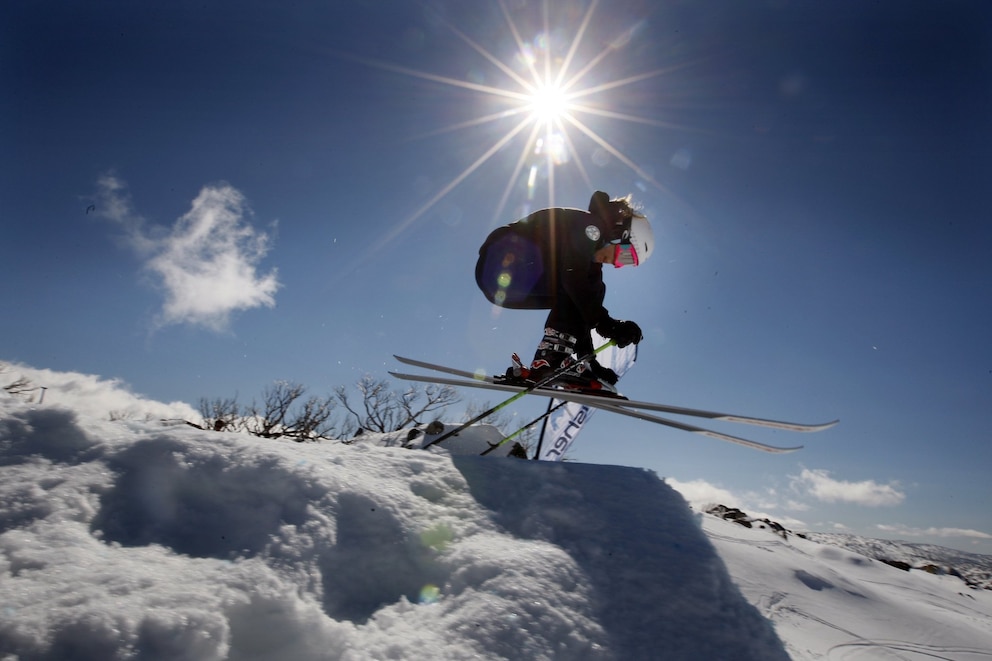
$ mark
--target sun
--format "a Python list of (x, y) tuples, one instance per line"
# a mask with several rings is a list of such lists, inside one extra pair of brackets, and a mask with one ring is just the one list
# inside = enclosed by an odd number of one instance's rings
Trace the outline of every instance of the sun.
[[(503, 0), (496, 0), (517, 50), (510, 58), (500, 58), (442, 17), (435, 18), (500, 73), (480, 78), (476, 76), (461, 79), (354, 56), (348, 56), (365, 64), (479, 94), (479, 108), (489, 108), (476, 117), (439, 128), (427, 135), (465, 131), (492, 124), (499, 129), (486, 131), (488, 143), (465, 142), (476, 146), (478, 156), (390, 232), (386, 242), (393, 239), (494, 157), (513, 153), (512, 144), (521, 146), (493, 216), (498, 219), (511, 198), (517, 196), (523, 184), (527, 203), (536, 202), (538, 187), (547, 188), (548, 207), (555, 204), (556, 169), (573, 167), (589, 190), (596, 189), (578, 154), (577, 141), (589, 146), (582, 154), (597, 153), (629, 167), (641, 181), (667, 193), (665, 187), (599, 131), (620, 121), (667, 128), (684, 128), (649, 117), (624, 112), (614, 103), (623, 88), (669, 73), (674, 69), (660, 69), (614, 79), (603, 63), (620, 56), (642, 28), (644, 21), (637, 21), (617, 35), (596, 35), (595, 40), (604, 46), (597, 53), (581, 48), (600, 0), (591, 1), (577, 26), (553, 26), (545, 3), (543, 28), (525, 38)], [(552, 38), (552, 34), (572, 34), (570, 42)], [(502, 78), (505, 84), (478, 82)]]
[(568, 94), (556, 83), (551, 82), (542, 84), (531, 93), (527, 101), (527, 108), (536, 122), (546, 125), (556, 125), (568, 117), (571, 106)]

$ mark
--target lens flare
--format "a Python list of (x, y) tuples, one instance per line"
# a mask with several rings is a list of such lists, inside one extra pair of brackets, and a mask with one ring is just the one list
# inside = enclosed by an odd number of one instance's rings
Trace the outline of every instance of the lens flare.
[(424, 604), (434, 604), (439, 601), (441, 593), (440, 589), (436, 585), (428, 584), (422, 587), (419, 594), (419, 603)]
[(421, 543), (426, 547), (438, 552), (443, 551), (450, 544), (454, 537), (452, 530), (447, 526), (443, 524), (438, 524), (420, 534)]

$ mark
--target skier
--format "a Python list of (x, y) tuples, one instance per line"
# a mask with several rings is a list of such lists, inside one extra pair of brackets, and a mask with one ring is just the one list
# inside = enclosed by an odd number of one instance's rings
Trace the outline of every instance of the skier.
[(514, 309), (549, 309), (543, 337), (528, 368), (514, 356), (514, 363), (502, 378), (503, 383), (531, 385), (542, 381), (562, 367), (575, 364), (550, 385), (596, 392), (615, 393), (616, 372), (599, 364), (594, 358), (587, 364), (574, 362), (573, 354), (583, 357), (593, 353), (591, 329), (622, 347), (640, 342), (643, 333), (635, 322), (614, 320), (603, 305), (606, 290), (602, 274), (603, 263), (617, 267), (642, 264), (654, 249), (653, 233), (647, 219), (631, 205), (630, 197), (611, 199), (605, 192), (596, 191), (590, 200), (588, 212), (571, 208), (553, 208), (536, 211), (525, 218), (494, 230), (481, 246), (476, 271), (477, 284), (489, 301), (498, 306)]

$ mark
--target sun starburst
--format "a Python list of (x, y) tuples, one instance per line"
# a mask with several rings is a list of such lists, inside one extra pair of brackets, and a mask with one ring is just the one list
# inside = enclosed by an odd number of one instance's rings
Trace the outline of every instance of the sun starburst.
[[(399, 234), (495, 156), (516, 141), (521, 146), (494, 214), (498, 219), (516, 189), (524, 183), (528, 200), (534, 200), (539, 186), (546, 185), (549, 205), (555, 202), (555, 170), (567, 165), (574, 167), (590, 191), (594, 187), (581, 158), (577, 157), (576, 138), (590, 141), (605, 158), (612, 157), (634, 172), (644, 182), (664, 191), (664, 186), (592, 125), (591, 118), (598, 118), (601, 124), (609, 120), (671, 128), (675, 126), (650, 117), (624, 112), (611, 103), (615, 91), (667, 73), (672, 69), (657, 69), (618, 79), (592, 75), (611, 57), (621, 53), (634, 37), (638, 24), (605, 41), (603, 49), (586, 59), (580, 58), (580, 50), (600, 0), (590, 2), (566, 49), (556, 49), (552, 41), (548, 1), (543, 4), (544, 28), (526, 41), (504, 1), (497, 0), (507, 28), (515, 41), (516, 53), (510, 62), (501, 59), (450, 22), (442, 20), (448, 29), (507, 78), (507, 85), (487, 84), (360, 58), (364, 63), (406, 75), (479, 94), (493, 105), (492, 110), (467, 120), (441, 127), (431, 133), (436, 135), (502, 122), (507, 128), (489, 144), (480, 146), (478, 156), (453, 177), (390, 233), (389, 240)], [(608, 82), (591, 82), (606, 78)]]
[(561, 87), (552, 82), (545, 82), (530, 94), (527, 104), (527, 108), (538, 123), (555, 125), (567, 116), (571, 106), (569, 97)]

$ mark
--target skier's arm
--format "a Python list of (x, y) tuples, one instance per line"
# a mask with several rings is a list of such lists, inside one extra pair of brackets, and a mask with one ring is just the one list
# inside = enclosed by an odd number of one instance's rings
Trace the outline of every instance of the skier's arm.
[(606, 288), (602, 278), (602, 270), (600, 265), (590, 262), (585, 263), (567, 265), (560, 275), (560, 287), (581, 313), (586, 327), (592, 329), (610, 317), (604, 305)]

